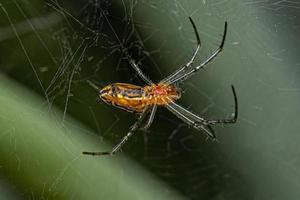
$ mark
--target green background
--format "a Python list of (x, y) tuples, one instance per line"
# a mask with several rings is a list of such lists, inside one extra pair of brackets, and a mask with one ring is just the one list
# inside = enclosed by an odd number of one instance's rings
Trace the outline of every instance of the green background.
[[(123, 151), (112, 157), (90, 157), (81, 155), (82, 151), (108, 150), (124, 136), (137, 117), (102, 103), (97, 99), (97, 94), (84, 80), (92, 80), (100, 85), (115, 82), (127, 82), (142, 85), (128, 64), (110, 42), (117, 40), (113, 33), (106, 25), (100, 26), (105, 18), (99, 18), (92, 8), (95, 4), (89, 5), (85, 2), (65, 1), (61, 9), (55, 10), (55, 1), (12, 1), (0, 0), (9, 17), (0, 9), (0, 199), (7, 199), (221, 199), (299, 199), (300, 177), (299, 90), (299, 6), (296, 1), (223, 1), (219, 0), (207, 1), (177, 1), (165, 0), (113, 2), (109, 7), (107, 16), (120, 39), (128, 39), (126, 16), (134, 21), (135, 30), (127, 45), (132, 46), (133, 57), (142, 63), (142, 68), (156, 83), (187, 61), (195, 47), (195, 37), (187, 16), (192, 16), (199, 30), (202, 46), (197, 64), (206, 58), (219, 44), (222, 36), (224, 21), (228, 21), (228, 34), (224, 51), (207, 68), (191, 78), (183, 86), (183, 96), (179, 103), (202, 116), (219, 118), (229, 116), (233, 111), (233, 98), (229, 85), (234, 84), (238, 96), (240, 112), (237, 125), (215, 126), (219, 142), (211, 142), (201, 133), (189, 128), (164, 108), (159, 109), (152, 127), (147, 133), (138, 132), (124, 147)], [(93, 33), (85, 28), (88, 23), (92, 29), (105, 34), (95, 41)], [(80, 23), (76, 22), (70, 15), (74, 16)], [(15, 28), (19, 38), (13, 30)]]

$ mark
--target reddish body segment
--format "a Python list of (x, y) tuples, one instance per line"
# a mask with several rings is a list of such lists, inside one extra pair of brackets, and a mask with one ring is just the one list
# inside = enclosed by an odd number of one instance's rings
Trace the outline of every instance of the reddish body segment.
[(114, 106), (125, 110), (131, 112), (141, 112), (148, 106), (155, 105), (153, 104), (160, 105), (165, 105), (178, 99), (181, 97), (180, 91), (176, 86), (167, 84), (155, 84), (148, 86), (143, 87), (125, 83), (115, 83), (107, 86), (102, 89), (99, 94), (101, 99), (105, 102)]

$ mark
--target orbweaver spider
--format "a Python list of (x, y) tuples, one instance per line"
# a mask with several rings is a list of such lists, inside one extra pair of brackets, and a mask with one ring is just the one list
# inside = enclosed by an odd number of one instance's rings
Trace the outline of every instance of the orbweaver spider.
[[(235, 111), (231, 119), (205, 119), (191, 112), (174, 102), (182, 96), (177, 84), (181, 83), (201, 69), (202, 69), (222, 51), (225, 41), (227, 30), (227, 22), (225, 22), (223, 37), (220, 46), (214, 51), (212, 55), (199, 65), (195, 67), (189, 67), (193, 64), (201, 45), (200, 38), (196, 27), (191, 17), (188, 17), (191, 23), (197, 40), (197, 46), (193, 53), (191, 58), (188, 63), (187, 63), (157, 84), (153, 83), (141, 70), (135, 62), (135, 61), (131, 59), (127, 52), (126, 54), (131, 65), (139, 76), (147, 85), (143, 87), (125, 83), (113, 83), (101, 89), (88, 80), (89, 84), (98, 90), (100, 98), (105, 102), (116, 107), (120, 108), (129, 112), (134, 112), (140, 114), (138, 119), (129, 130), (127, 134), (111, 151), (103, 152), (83, 152), (83, 154), (90, 155), (114, 155), (138, 129), (148, 129), (152, 123), (158, 106), (162, 106), (166, 108), (190, 126), (207, 134), (208, 137), (215, 139), (216, 137), (212, 128), (211, 125), (218, 124), (236, 123), (238, 115), (238, 105), (236, 93), (233, 85), (231, 85), (235, 104)], [(147, 123), (141, 128), (141, 121), (150, 113)]]

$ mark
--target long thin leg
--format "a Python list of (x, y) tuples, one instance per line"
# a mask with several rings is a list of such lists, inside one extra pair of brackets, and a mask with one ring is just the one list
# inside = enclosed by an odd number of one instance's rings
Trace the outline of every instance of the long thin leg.
[(98, 86), (91, 81), (89, 80), (87, 80), (87, 83), (98, 92), (101, 90)]
[(126, 142), (135, 132), (135, 131), (139, 129), (140, 124), (143, 119), (144, 119), (148, 112), (148, 108), (146, 108), (139, 117), (138, 119), (133, 125), (130, 129), (126, 136), (124, 136), (120, 142), (116, 145), (115, 145), (111, 151), (103, 152), (82, 152), (83, 154), (88, 155), (98, 156), (105, 155), (114, 155)]
[(222, 124), (231, 123), (236, 123), (238, 116), (238, 102), (236, 93), (235, 89), (233, 85), (231, 85), (232, 90), (234, 98), (235, 106), (235, 111), (233, 117), (228, 119), (215, 119), (207, 120), (208, 123), (211, 124), (224, 123)]
[(172, 106), (172, 104), (168, 104), (167, 103), (166, 108), (179, 118), (189, 125), (198, 130), (204, 131), (207, 135), (208, 136), (214, 139), (216, 138), (215, 134), (214, 133), (210, 127), (204, 124), (202, 124), (196, 121), (189, 116), (184, 114), (184, 113)]
[(145, 130), (146, 130), (150, 127), (152, 123), (157, 109), (157, 105), (154, 105), (151, 110), (151, 113), (148, 120), (146, 125), (142, 128), (140, 129)]
[(181, 82), (185, 80), (195, 73), (196, 72), (201, 69), (216, 57), (223, 49), (227, 33), (227, 22), (225, 22), (224, 29), (224, 31), (222, 41), (220, 45), (209, 58), (204, 61), (204, 62), (197, 66), (193, 68), (193, 69), (186, 73), (181, 76), (178, 76), (171, 80), (170, 80), (169, 84), (173, 84), (179, 82)]
[(140, 78), (146, 83), (150, 85), (154, 83), (147, 77), (145, 75), (138, 66), (135, 62), (131, 57), (128, 52), (124, 47), (123, 44), (119, 38), (116, 32), (115, 31), (106, 15), (104, 14), (105, 19), (107, 22), (111, 30), (118, 41), (120, 45), (121, 51), (124, 51), (125, 55), (129, 61), (130, 64), (137, 73)]
[(179, 105), (174, 102), (170, 103), (169, 105), (172, 107), (182, 113), (186, 116), (187, 116), (195, 121), (199, 122), (206, 125), (208, 124), (206, 119), (203, 118), (195, 114)]
[(212, 119), (208, 120), (201, 117), (195, 114), (179, 105), (173, 102), (168, 105), (170, 106), (192, 119), (206, 126), (209, 125), (211, 125), (219, 123), (234, 123), (237, 121), (238, 113), (238, 103), (236, 93), (233, 85), (231, 85), (232, 90), (234, 98), (235, 108), (234, 114), (232, 118), (226, 119)]
[(132, 67), (136, 72), (138, 75), (146, 84), (151, 85), (153, 84), (153, 81), (148, 78), (138, 66), (136, 63), (131, 57), (128, 53), (129, 52), (125, 51), (125, 55), (129, 61), (129, 62)]
[(198, 31), (197, 30), (196, 26), (191, 17), (189, 17), (189, 19), (193, 27), (195, 35), (196, 35), (197, 42), (197, 46), (191, 58), (188, 63), (187, 63), (183, 66), (174, 72), (166, 78), (161, 81), (163, 83), (168, 83), (168, 81), (172, 80), (174, 78), (179, 74), (187, 69), (194, 61), (196, 57), (201, 46), (201, 43)]

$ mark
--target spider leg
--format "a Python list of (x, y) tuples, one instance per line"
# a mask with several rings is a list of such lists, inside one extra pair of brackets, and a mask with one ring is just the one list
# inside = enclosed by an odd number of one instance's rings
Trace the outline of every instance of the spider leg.
[[(145, 75), (135, 62), (131, 57), (128, 52), (124, 47), (123, 44), (117, 35), (109, 20), (106, 15), (104, 15), (105, 19), (108, 23), (114, 35), (118, 41), (120, 45), (120, 50), (123, 51), (124, 51), (125, 55), (128, 59), (130, 64), (137, 73), (142, 80), (146, 83), (150, 85), (154, 83), (148, 78)], [(133, 30), (134, 32), (133, 28), (129, 36), (133, 34)], [(129, 38), (131, 37), (127, 37)]]
[(143, 130), (144, 130), (144, 131), (148, 129), (151, 125), (153, 121), (157, 108), (157, 105), (154, 105), (151, 110), (151, 113), (147, 122), (145, 126), (140, 129)]
[[(206, 125), (208, 126), (203, 126), (203, 130), (207, 131), (208, 134), (210, 138), (212, 138), (213, 141), (217, 141), (217, 138), (213, 129), (210, 125)], [(210, 136), (211, 135), (213, 136)]]
[(184, 115), (187, 116), (195, 121), (196, 121), (202, 124), (207, 125), (208, 125), (207, 120), (195, 114), (179, 105), (174, 102), (171, 102), (169, 105)]
[(197, 121), (190, 116), (180, 110), (176, 107), (174, 107), (174, 104), (168, 104), (167, 103), (166, 108), (179, 118), (189, 125), (198, 130), (204, 131), (204, 133), (208, 136), (213, 139), (217, 138), (216, 137), (212, 129), (208, 124), (204, 124), (198, 121)]
[(204, 62), (197, 66), (192, 69), (186, 73), (180, 76), (176, 76), (176, 77), (169, 81), (169, 84), (173, 84), (179, 82), (181, 82), (185, 80), (191, 76), (199, 70), (203, 68), (219, 54), (223, 49), (226, 37), (227, 31), (227, 21), (226, 23), (225, 21), (224, 30), (222, 41), (220, 45), (209, 58), (207, 58)]
[(151, 85), (153, 84), (153, 81), (148, 78), (138, 66), (136, 63), (126, 51), (125, 50), (125, 54), (128, 59), (130, 64), (134, 70), (135, 70), (138, 75), (146, 84)]
[(82, 152), (83, 154), (88, 155), (98, 156), (105, 155), (113, 155), (118, 151), (121, 149), (121, 148), (126, 142), (139, 128), (140, 124), (147, 114), (148, 112), (148, 108), (145, 108), (145, 109), (141, 114), (138, 119), (131, 127), (128, 132), (126, 136), (124, 136), (120, 142), (116, 145), (115, 145), (111, 151), (101, 152)]
[(182, 113), (183, 115), (187, 116), (195, 121), (196, 121), (206, 126), (215, 124), (220, 123), (226, 124), (227, 123), (234, 123), (237, 121), (238, 113), (238, 102), (236, 93), (233, 85), (231, 85), (232, 90), (234, 98), (235, 108), (235, 110), (232, 118), (226, 119), (214, 119), (208, 120), (201, 117), (195, 114), (179, 105), (174, 102), (170, 103), (169, 106), (170, 106)]
[(197, 42), (197, 46), (193, 53), (193, 54), (190, 60), (183, 66), (174, 72), (166, 78), (161, 81), (161, 82), (166, 83), (174, 78), (179, 74), (187, 69), (194, 61), (196, 57), (201, 46), (201, 43), (198, 31), (197, 30), (196, 26), (191, 17), (189, 17), (189, 19), (193, 27), (195, 35), (196, 35)]
[(209, 124), (213, 124), (222, 123), (224, 124), (229, 123), (236, 123), (238, 116), (238, 102), (237, 97), (234, 86), (232, 84), (231, 86), (234, 98), (235, 106), (235, 110), (232, 118), (226, 119), (215, 119), (207, 120), (205, 121)]
[(90, 80), (86, 80), (88, 84), (98, 92), (101, 90), (98, 86), (91, 81)]

